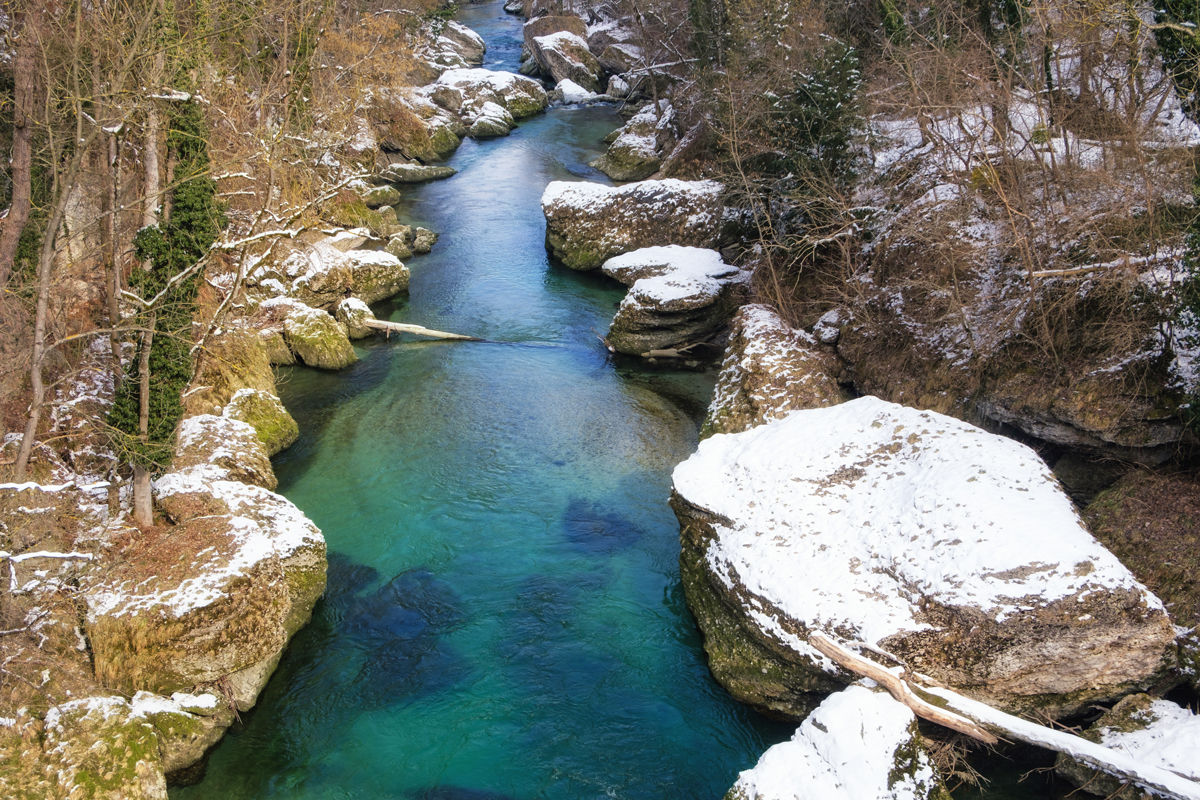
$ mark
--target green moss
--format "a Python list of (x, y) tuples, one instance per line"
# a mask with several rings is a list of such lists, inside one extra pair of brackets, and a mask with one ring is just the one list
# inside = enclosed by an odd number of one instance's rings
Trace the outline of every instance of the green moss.
[(263, 444), (269, 456), (273, 456), (295, 442), (299, 433), (298, 425), (284, 407), (278, 398), (271, 394), (260, 391), (246, 391), (238, 394), (225, 409), (226, 416), (245, 422), (254, 427), (258, 438)]

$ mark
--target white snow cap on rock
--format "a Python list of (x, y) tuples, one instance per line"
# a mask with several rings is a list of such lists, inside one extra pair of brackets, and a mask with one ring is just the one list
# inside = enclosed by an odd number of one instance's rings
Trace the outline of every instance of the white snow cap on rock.
[(563, 79), (554, 87), (561, 92), (562, 98), (562, 102), (566, 104), (574, 104), (586, 102), (601, 96), (589, 91), (570, 79)]
[(912, 749), (914, 714), (888, 695), (856, 684), (829, 696), (802, 724), (791, 740), (771, 747), (752, 769), (741, 772), (731, 794), (740, 800), (925, 800), (936, 787), (936, 774), (925, 752)]
[(1122, 731), (1106, 728), (1101, 730), (1101, 745), (1127, 753), (1142, 763), (1167, 769), (1195, 781), (1200, 781), (1200, 717), (1189, 710), (1169, 701), (1157, 699), (1143, 715), (1150, 721), (1145, 729), (1133, 731)]
[[(1063, 598), (1116, 589), (1139, 591), (1149, 609), (1161, 609), (1161, 602), (1141, 586), (1118, 560), (1089, 534), (1047, 467), (1029, 447), (934, 412), (911, 409), (865, 396), (835, 407), (799, 411), (747, 432), (712, 436), (673, 472), (674, 487), (683, 499), (730, 522), (713, 524), (718, 535), (706, 551), (710, 567), (731, 589), (737, 582), (809, 629), (840, 630), (873, 644), (898, 633), (929, 629), (919, 618), (921, 597), (949, 607), (976, 607), (995, 620)], [(770, 612), (752, 610), (759, 622), (801, 653), (814, 654), (807, 643), (786, 632)]]

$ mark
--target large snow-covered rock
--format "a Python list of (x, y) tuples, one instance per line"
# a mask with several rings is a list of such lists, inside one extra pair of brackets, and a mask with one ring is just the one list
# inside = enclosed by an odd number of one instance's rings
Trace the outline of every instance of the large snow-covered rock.
[(281, 318), (281, 329), (285, 343), (291, 352), (306, 365), (324, 369), (341, 369), (357, 361), (357, 357), (349, 340), (346, 328), (327, 313), (310, 307), (289, 298), (277, 298), (260, 304), (260, 314), (264, 313)]
[(769, 748), (754, 767), (742, 772), (724, 800), (927, 800), (944, 797), (936, 771), (921, 743), (914, 714), (884, 692), (857, 684), (828, 697), (800, 726), (791, 740)]
[(1058, 716), (1147, 685), (1161, 673), (1175, 634), (1160, 602), (1085, 530), (1073, 507), (1039, 457), (1027, 447), (947, 417), (865, 397), (841, 405), (798, 412), (746, 432), (713, 436), (675, 470), (672, 505), (682, 525), (681, 569), (688, 601), (704, 633), (713, 674), (737, 697), (777, 714), (800, 716), (811, 706), (810, 692), (828, 692), (854, 679), (808, 645), (812, 630), (882, 648), (957, 691), (1009, 711), (1034, 709)]
[(204, 466), (206, 473), (224, 480), (231, 480), (275, 490), (277, 483), (266, 448), (251, 424), (231, 417), (205, 414), (184, 419), (179, 426), (172, 467), (178, 471)]
[(434, 90), (431, 96), (434, 101), (461, 115), (468, 126), (472, 125), (472, 120), (480, 115), (486, 102), (502, 106), (515, 121), (531, 116), (546, 108), (548, 104), (547, 93), (540, 83), (527, 77), (507, 72), (500, 72), (483, 69), (458, 69), (447, 71), (438, 79), (438, 88), (447, 87), (455, 91), (449, 92)]
[(547, 223), (546, 244), (548, 250), (570, 268), (580, 270), (595, 269), (614, 256), (644, 247), (673, 244), (706, 248), (715, 247), (720, 239), (723, 212), (722, 185), (713, 181), (685, 181), (671, 179), (644, 181), (613, 188), (590, 182), (551, 182), (540, 200)]
[(815, 339), (805, 331), (792, 328), (770, 306), (755, 304), (741, 307), (730, 323), (730, 338), (714, 392), (701, 432), (701, 437), (717, 433), (737, 433), (779, 418), (795, 410), (826, 407), (842, 402), (843, 393), (836, 380), (836, 356), (822, 349)]
[(639, 249), (610, 259), (601, 267), (604, 273), (631, 287), (619, 307), (605, 340), (618, 352), (639, 355), (654, 350), (706, 341), (723, 326), (736, 303), (735, 294), (747, 285), (749, 276), (738, 268), (724, 263), (719, 253), (707, 249), (669, 245)]
[(603, 70), (598, 60), (591, 52), (585, 39), (577, 34), (564, 30), (557, 32), (532, 38), (532, 52), (542, 71), (556, 81), (569, 79), (591, 92), (597, 92), (601, 90), (600, 80)]
[(319, 530), (288, 500), (264, 488), (227, 479), (232, 471), (215, 460), (166, 473), (154, 483), (158, 507), (177, 524), (135, 537), (120, 564), (101, 574), (93, 574), (81, 592), (87, 608), (87, 630), (94, 654), (96, 676), (105, 684), (127, 693), (140, 689), (168, 693), (226, 678), (241, 709), (251, 707), (291, 636), (307, 622), (325, 583), (325, 544)]
[(649, 103), (629, 120), (603, 155), (590, 164), (616, 181), (636, 181), (648, 178), (660, 168), (664, 154), (670, 154), (677, 140), (673, 125), (674, 113), (670, 104), (664, 101), (656, 108), (655, 103)]
[(486, 43), (476, 32), (456, 21), (451, 20), (443, 22), (435, 21), (433, 25), (440, 28), (430, 43), (417, 52), (436, 70), (441, 70), (473, 67), (482, 64), (486, 50)]
[[(1125, 754), (1148, 766), (1160, 767), (1200, 783), (1200, 716), (1170, 701), (1153, 698), (1145, 694), (1136, 694), (1125, 698), (1102, 716), (1087, 730), (1081, 734), (1084, 738)], [(1094, 795), (1121, 800), (1137, 800), (1145, 795), (1135, 787), (1123, 788), (1121, 780), (1086, 766), (1069, 755), (1061, 754), (1056, 759), (1056, 771), (1078, 786)]]

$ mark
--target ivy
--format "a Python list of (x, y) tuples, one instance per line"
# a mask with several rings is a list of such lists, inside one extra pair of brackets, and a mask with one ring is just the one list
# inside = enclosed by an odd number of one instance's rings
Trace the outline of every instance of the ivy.
[[(141, 344), (126, 380), (120, 386), (107, 421), (119, 434), (118, 446), (135, 463), (152, 471), (166, 467), (170, 462), (174, 431), (183, 413), (181, 394), (192, 377), (191, 327), (202, 270), (168, 287), (171, 280), (193, 266), (209, 251), (225, 222), (222, 208), (216, 198), (216, 184), (209, 176), (207, 132), (201, 108), (196, 103), (180, 103), (173, 111), (168, 139), (168, 154), (175, 162), (179, 182), (171, 192), (171, 214), (165, 225), (143, 228), (134, 239), (138, 258), (151, 263), (150, 270), (135, 269), (129, 285), (146, 300), (165, 293), (155, 308), (154, 334), (149, 355), (150, 388), (148, 432), (145, 442), (138, 435)], [(143, 325), (149, 321), (149, 312), (143, 312)]]

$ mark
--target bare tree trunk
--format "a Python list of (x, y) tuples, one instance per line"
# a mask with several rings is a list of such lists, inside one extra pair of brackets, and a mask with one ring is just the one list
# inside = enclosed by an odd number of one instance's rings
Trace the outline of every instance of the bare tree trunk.
[[(150, 356), (156, 320), (156, 312), (151, 309), (147, 326), (143, 336), (139, 365), (139, 438), (145, 444), (148, 440), (149, 405), (150, 391)], [(152, 526), (153, 520), (150, 471), (135, 462), (133, 466), (134, 519), (139, 526)]]
[(6, 286), (15, 264), (14, 260), (19, 239), (29, 218), (31, 207), (31, 185), (33, 114), (38, 88), (38, 71), (36, 60), (36, 37), (41, 23), (42, 3), (29, 3), (29, 10), (21, 15), (20, 36), (17, 43), (14, 67), (14, 122), (12, 153), (12, 200), (8, 215), (0, 228), (0, 287)]
[[(144, 174), (144, 201), (142, 227), (152, 227), (158, 223), (160, 199), (159, 162), (158, 155), (159, 121), (158, 113), (153, 100), (147, 111), (144, 148), (143, 152)], [(150, 269), (148, 263), (145, 268)]]
[[(45, 388), (42, 362), (46, 352), (45, 339), (47, 321), (51, 271), (53, 259), (53, 243), (48, 245), (44, 241), (38, 264), (38, 289), (31, 368), (32, 395), (29, 414), (15, 465), (15, 477), (18, 483), (27, 478), (27, 467), (45, 399)], [(47, 242), (52, 235), (47, 230)]]

